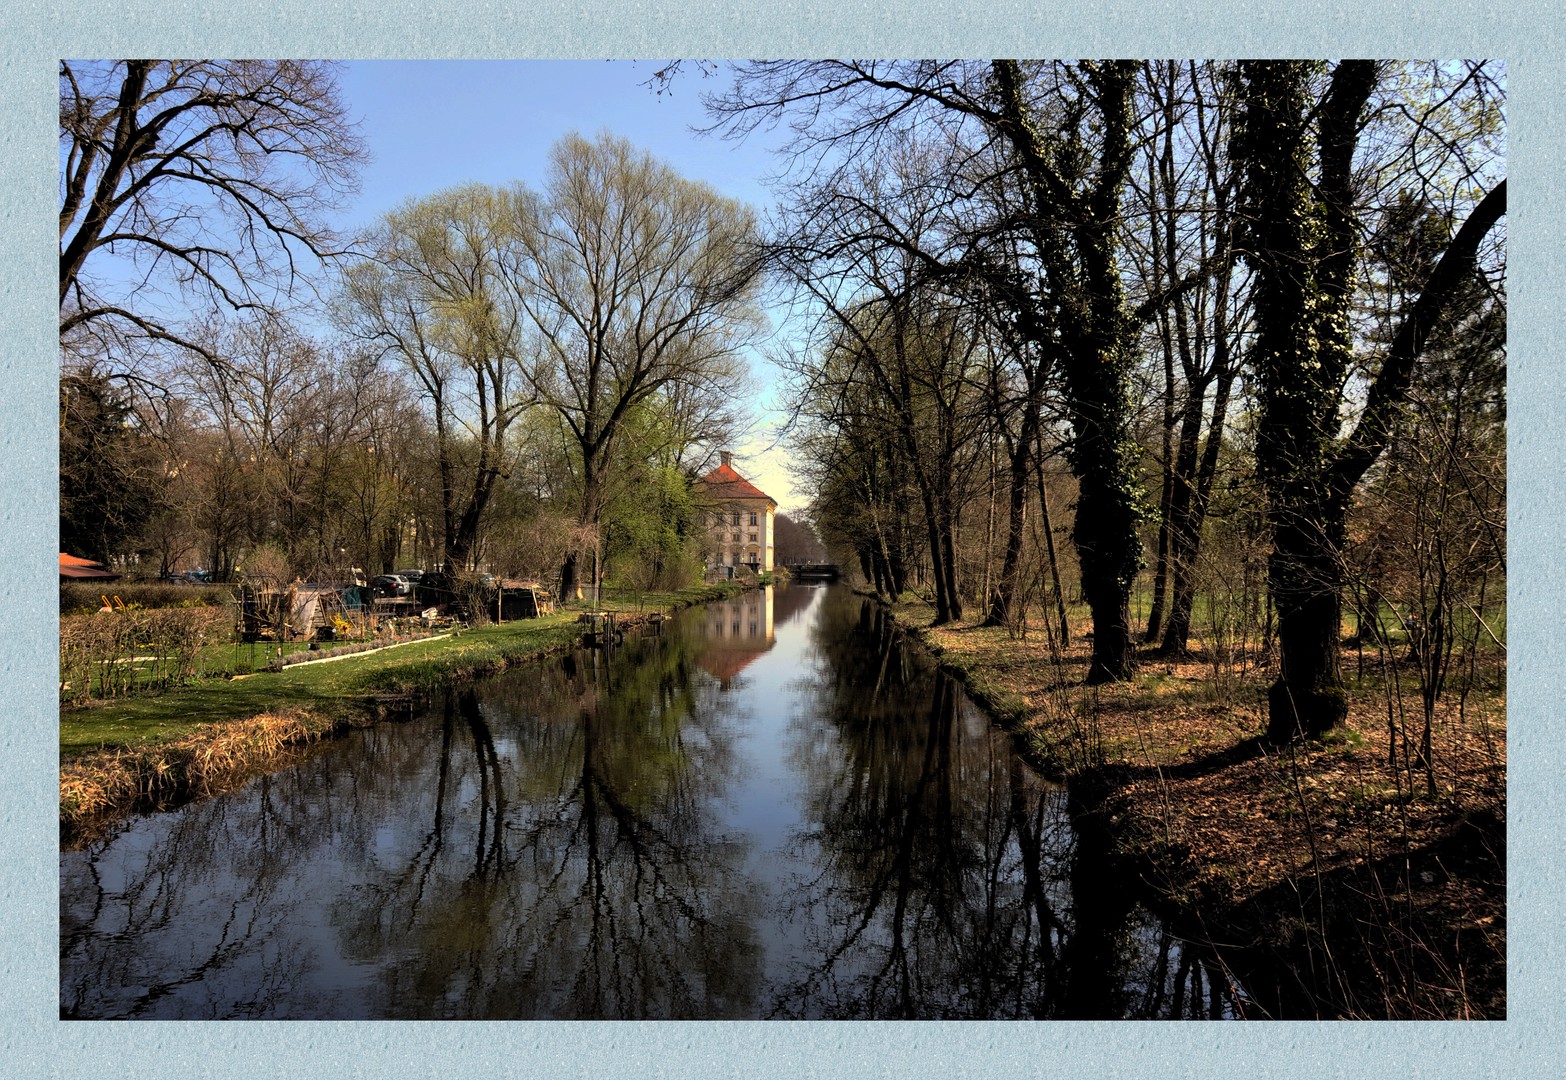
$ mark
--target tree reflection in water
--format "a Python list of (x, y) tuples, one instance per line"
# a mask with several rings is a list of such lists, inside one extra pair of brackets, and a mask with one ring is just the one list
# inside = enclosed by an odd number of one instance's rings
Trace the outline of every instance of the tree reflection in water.
[(800, 878), (783, 901), (782, 918), (810, 926), (810, 941), (771, 1008), (775, 1016), (853, 1018), (1119, 1017), (1188, 1015), (1186, 1008), (1227, 1016), (1233, 1004), (1194, 956), (1133, 906), (1130, 890), (1106, 877), (1104, 839), (1074, 832), (1071, 799), (1024, 767), (1006, 736), (992, 728), (949, 677), (901, 646), (883, 608), (840, 594), (828, 602), (846, 610), (818, 619), (815, 646), (826, 660), (811, 691), (816, 700), (794, 727), (797, 768), (809, 778), (807, 826), (793, 840), (800, 860), (820, 871)]
[(881, 609), (836, 588), (793, 590), (685, 618), (609, 652), (581, 652), (449, 694), (426, 718), (360, 731), (243, 790), (135, 822), (86, 850), (62, 854), (62, 1015), (90, 1017), (692, 1017), (1014, 1017), (1227, 1015), (1234, 1006), (1204, 958), (1160, 930), (1104, 870), (1104, 836), (1073, 828), (1071, 799), (1030, 771), (954, 683), (901, 644)]
[[(733, 767), (727, 732), (696, 707), (683, 640), (675, 635), (632, 643), (618, 654), (592, 653), (554, 668), (544, 680), (508, 680), (449, 700), (443, 730), (461, 729), (475, 753), (450, 763), (426, 814), (433, 828), (400, 873), (360, 888), (335, 916), (347, 952), (367, 962), (394, 953), (401, 959), (377, 989), (372, 1015), (615, 1017), (751, 1016), (760, 966), (750, 904), (737, 886), (734, 849), (723, 840), (707, 807)], [(456, 821), (471, 834), (467, 873), (440, 855), (442, 821)], [(507, 717), (503, 738), (493, 735), (485, 713)]]

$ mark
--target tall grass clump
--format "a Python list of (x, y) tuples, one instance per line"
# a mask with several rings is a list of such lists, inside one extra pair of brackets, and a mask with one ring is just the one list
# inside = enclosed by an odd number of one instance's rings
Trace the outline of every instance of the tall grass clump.
[(62, 826), (73, 829), (115, 810), (202, 794), (245, 777), (275, 760), (284, 749), (309, 743), (333, 730), (333, 723), (301, 709), (263, 713), (245, 720), (207, 725), (176, 741), (128, 750), (103, 751), (62, 761), (60, 784), (60, 817)]

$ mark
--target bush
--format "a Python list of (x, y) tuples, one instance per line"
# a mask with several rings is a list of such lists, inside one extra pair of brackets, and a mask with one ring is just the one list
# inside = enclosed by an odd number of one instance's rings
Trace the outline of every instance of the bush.
[(170, 583), (72, 582), (60, 584), (60, 616), (96, 613), (103, 605), (105, 595), (112, 601), (117, 597), (127, 606), (147, 609), (209, 607), (224, 606), (232, 601), (233, 589), (225, 585), (188, 585)]
[(193, 676), (196, 654), (205, 642), (226, 640), (231, 630), (231, 613), (224, 607), (190, 607), (145, 610), (132, 608), (103, 613), (65, 616), (60, 619), (60, 693), (62, 703), (79, 703), (95, 698), (111, 698), (148, 690), (162, 690), (181, 683)]

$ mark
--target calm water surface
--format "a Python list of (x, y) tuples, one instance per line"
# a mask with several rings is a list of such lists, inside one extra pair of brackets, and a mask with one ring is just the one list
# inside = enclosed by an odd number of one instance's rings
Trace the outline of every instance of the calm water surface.
[(793, 586), (691, 611), (608, 652), (583, 651), (456, 691), (417, 719), (358, 731), (241, 790), (128, 822), (111, 836), (61, 856), (61, 1016), (91, 1018), (964, 1018), (1226, 1016), (1235, 1011), (1224, 982), (1102, 874), (1095, 838), (1073, 832), (1066, 794), (1036, 776), (956, 685), (900, 641), (878, 607), (842, 589)]

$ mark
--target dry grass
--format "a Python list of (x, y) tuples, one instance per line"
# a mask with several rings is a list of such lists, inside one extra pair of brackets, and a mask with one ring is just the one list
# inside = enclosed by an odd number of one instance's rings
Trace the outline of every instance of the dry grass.
[(161, 745), (86, 754), (62, 762), (60, 784), (60, 820), (67, 833), (81, 829), (106, 815), (136, 805), (207, 793), (229, 785), (254, 773), (258, 768), (274, 766), (283, 751), (315, 741), (333, 730), (335, 725), (304, 709), (260, 714), (244, 720), (202, 726), (184, 737)]
[[(1198, 926), (1224, 924), (1229, 939), (1309, 951), (1331, 982), (1330, 1015), (1398, 1017), (1499, 1017), (1505, 1010), (1505, 817), (1506, 733), (1504, 688), (1448, 694), (1435, 706), (1428, 771), (1418, 762), (1417, 733), (1424, 723), (1411, 670), (1386, 666), (1351, 687), (1349, 723), (1325, 741), (1275, 748), (1265, 743), (1266, 689), (1277, 673), (1261, 655), (1212, 656), (1199, 651), (1178, 662), (1145, 657), (1134, 681), (1099, 687), (1082, 686), (1090, 646), (1079, 634), (1069, 650), (1051, 649), (1038, 633), (1017, 641), (1004, 630), (965, 623), (930, 628), (928, 606), (903, 603), (897, 616), (958, 672), (992, 712), (1026, 732), (1043, 765), (1061, 775), (1098, 778), (1125, 851), (1137, 857), (1154, 892)], [(1344, 671), (1356, 672), (1356, 656), (1345, 650)]]

